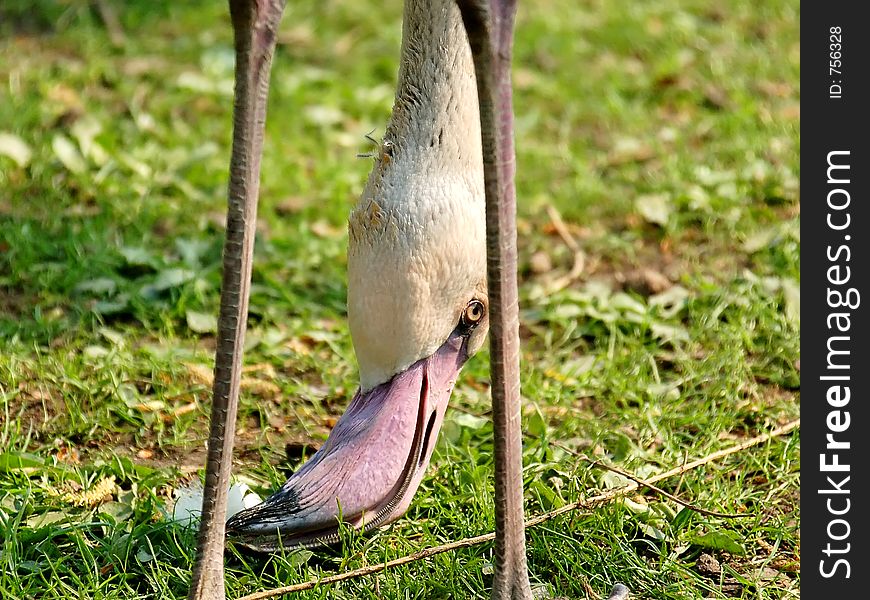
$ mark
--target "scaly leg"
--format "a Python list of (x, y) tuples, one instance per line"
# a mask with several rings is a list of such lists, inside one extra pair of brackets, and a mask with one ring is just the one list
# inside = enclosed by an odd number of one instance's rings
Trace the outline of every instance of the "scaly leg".
[(275, 46), (276, 30), (284, 9), (284, 0), (230, 0), (230, 9), (235, 36), (236, 76), (226, 238), (223, 256), (223, 273), (212, 407), (202, 514), (192, 581), (188, 596), (189, 600), (221, 600), (225, 598), (224, 579), (224, 545), (228, 487), (230, 483), (231, 464), (251, 275), (262, 147), (271, 61)]

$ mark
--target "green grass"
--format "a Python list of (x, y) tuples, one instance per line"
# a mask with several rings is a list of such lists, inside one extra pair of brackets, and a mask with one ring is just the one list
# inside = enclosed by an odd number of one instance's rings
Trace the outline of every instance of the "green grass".
[[(799, 69), (799, 8), (796, 2), (609, 2), (554, 0), (520, 6), (515, 59), (523, 365), (526, 512), (538, 514), (623, 483), (562, 449), (583, 452), (648, 477), (781, 425), (799, 415)], [(189, 582), (195, 535), (162, 518), (173, 489), (202, 470), (210, 389), (200, 372), (211, 368), (230, 134), (231, 31), (222, 3), (125, 3), (116, 10), (125, 36), (115, 46), (90, 2), (11, 2), (0, 12), (0, 163), (0, 598), (182, 598)], [(382, 132), (390, 111), (400, 36), (400, 3), (290, 3), (273, 69), (247, 356), (248, 371), (239, 419), (235, 470), (265, 494), (299, 464), (302, 446), (321, 444), (356, 387), (356, 369), (345, 316), (346, 218), (372, 164), (355, 156), (370, 149), (363, 135)], [(731, 520), (694, 513), (648, 491), (588, 513), (569, 513), (528, 531), (531, 580), (557, 597), (595, 598), (620, 580), (639, 598), (789, 598), (799, 596), (799, 436), (797, 432), (663, 482), (662, 488), (708, 510), (747, 515)], [(491, 426), (488, 421), (488, 360), (484, 351), (463, 370), (429, 473), (406, 518), (370, 536), (352, 536), (343, 549), (256, 556), (228, 552), (227, 583), (231, 597), (378, 562), (493, 529)], [(298, 595), (302, 598), (485, 598), (491, 581), (492, 546), (485, 544)], [(577, 257), (552, 221), (557, 212), (583, 253), (584, 270), (562, 286)], [(29, 159), (10, 159), (10, 135), (27, 145)], [(103, 497), (82, 498), (102, 481)]]

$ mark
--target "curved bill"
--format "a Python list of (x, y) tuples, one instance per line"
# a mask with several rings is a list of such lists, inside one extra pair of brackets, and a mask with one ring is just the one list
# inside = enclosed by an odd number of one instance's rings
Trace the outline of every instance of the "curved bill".
[(357, 529), (372, 529), (396, 519), (407, 509), (428, 465), (455, 381), (461, 367), (467, 359), (466, 337), (454, 332), (434, 354), (418, 361), (388, 381), (365, 392), (358, 391), (325, 443), (280, 489), (261, 504), (236, 514), (227, 522), (227, 535), (235, 541), (254, 550), (272, 551), (281, 547), (312, 547), (339, 542), (338, 525), (341, 520)]

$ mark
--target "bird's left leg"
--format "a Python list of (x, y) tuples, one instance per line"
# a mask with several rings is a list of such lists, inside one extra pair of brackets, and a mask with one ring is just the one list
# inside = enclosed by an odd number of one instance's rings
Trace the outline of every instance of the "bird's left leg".
[(276, 42), (276, 32), (284, 7), (284, 0), (230, 0), (230, 9), (235, 38), (236, 75), (226, 237), (223, 256), (223, 272), (211, 419), (202, 512), (193, 576), (188, 596), (189, 600), (221, 600), (225, 597), (223, 559), (227, 501), (246, 323), (252, 265), (260, 166), (271, 62)]

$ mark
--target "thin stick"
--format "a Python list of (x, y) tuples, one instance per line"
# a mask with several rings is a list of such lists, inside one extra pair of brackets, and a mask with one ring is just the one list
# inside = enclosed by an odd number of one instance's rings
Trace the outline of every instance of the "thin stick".
[[(647, 481), (619, 468), (588, 457), (587, 455), (579, 452), (557, 441), (550, 441), (549, 443), (585, 461), (594, 467), (597, 467), (614, 472), (640, 484), (645, 487), (676, 502), (676, 503), (689, 508), (698, 513), (713, 517), (724, 518), (740, 518), (750, 516), (747, 514), (734, 514), (722, 513), (702, 508), (662, 489)], [(454, 406), (449, 409), (471, 415), (480, 418), (484, 417), (480, 414), (460, 406)], [(535, 437), (530, 434), (524, 433), (526, 437), (531, 438)]]
[(105, 27), (111, 43), (114, 47), (119, 48), (125, 43), (125, 37), (124, 32), (113, 6), (106, 0), (95, 0), (96, 8)]
[[(238, 598), (238, 600), (262, 600), (276, 597), (294, 592), (312, 589), (320, 585), (326, 585), (377, 573), (384, 570), (414, 562), (445, 552), (486, 543), (495, 539), (495, 532), (472, 537), (428, 548), (394, 560), (314, 580), (255, 593)], [(776, 437), (782, 436), (800, 427), (800, 418), (734, 446), (713, 453), (702, 458), (685, 464), (655, 476), (642, 484), (654, 483), (681, 474), (730, 455), (764, 443)], [(535, 527), (560, 515), (580, 509), (589, 509), (608, 503), (641, 487), (640, 483), (634, 482), (624, 487), (613, 489), (588, 499), (571, 503), (557, 509), (541, 514), (526, 521), (525, 528)]]
[(548, 293), (554, 293), (565, 288), (575, 281), (584, 271), (586, 264), (586, 255), (569, 231), (561, 216), (556, 208), (548, 204), (546, 209), (555, 230), (563, 241), (574, 254), (574, 261), (570, 272), (554, 279), (547, 286)]
[(579, 245), (570, 233), (567, 226), (556, 208), (550, 204), (546, 204), (546, 209), (547, 213), (550, 218), (554, 228), (557, 233), (569, 248), (575, 253), (581, 252), (582, 251)]
[[(645, 483), (654, 483), (689, 471), (727, 456), (766, 442), (771, 439), (785, 434), (800, 426), (800, 419), (796, 419), (767, 433), (757, 436), (739, 444), (713, 453), (702, 458), (679, 466), (649, 478)], [(569, 504), (529, 520), (526, 524), (527, 527), (534, 526), (567, 512), (581, 508), (592, 508), (611, 501), (615, 498), (637, 490), (642, 485), (635, 482), (621, 488), (616, 488), (590, 498)]]
[(724, 518), (738, 518), (750, 516), (749, 514), (737, 514), (723, 513), (702, 508), (682, 499), (677, 496), (666, 491), (645, 480), (619, 468), (588, 457), (587, 455), (577, 452), (558, 442), (550, 442), (554, 445), (577, 457), (595, 467), (602, 468), (627, 478), (661, 495), (666, 497), (679, 504), (701, 514), (713, 517)]

